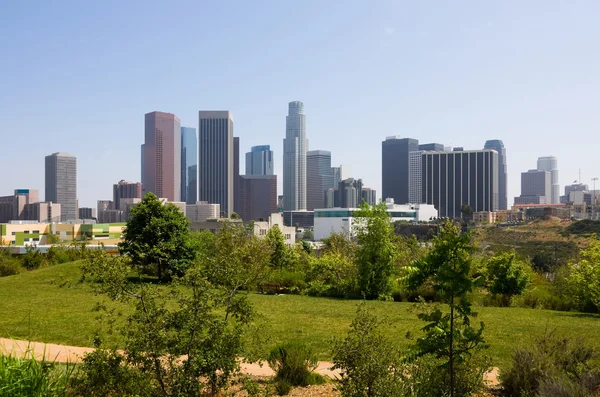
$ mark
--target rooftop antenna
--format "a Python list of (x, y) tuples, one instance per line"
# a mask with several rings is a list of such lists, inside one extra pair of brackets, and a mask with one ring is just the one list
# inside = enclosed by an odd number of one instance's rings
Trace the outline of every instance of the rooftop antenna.
[(581, 170), (579, 167), (579, 183), (581, 183)]

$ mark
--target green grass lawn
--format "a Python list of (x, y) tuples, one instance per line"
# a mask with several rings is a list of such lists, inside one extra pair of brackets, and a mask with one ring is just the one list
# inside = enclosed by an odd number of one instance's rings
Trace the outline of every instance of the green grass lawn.
[[(90, 346), (94, 332), (97, 328), (96, 314), (91, 310), (102, 298), (93, 294), (90, 285), (78, 283), (80, 272), (77, 262), (55, 266), (0, 279), (0, 337), (6, 337), (79, 346)], [(332, 338), (343, 336), (356, 312), (358, 301), (339, 300), (290, 295), (279, 296), (251, 294), (250, 298), (258, 312), (265, 318), (265, 332), (271, 335), (271, 344), (287, 340), (299, 340), (312, 346), (322, 360), (330, 359), (330, 347)], [(500, 308), (478, 307), (479, 316), (475, 321), (484, 321), (486, 327), (485, 334), (496, 367), (505, 364), (514, 346), (530, 343), (532, 336), (543, 334), (547, 330), (557, 329), (561, 333), (581, 337), (600, 348), (600, 316), (576, 313), (517, 308)], [(407, 303), (381, 302), (367, 302), (377, 315), (386, 316), (393, 324), (393, 335), (401, 346), (407, 346), (412, 342), (404, 338), (408, 330), (417, 337), (422, 324), (409, 309), (414, 305)]]

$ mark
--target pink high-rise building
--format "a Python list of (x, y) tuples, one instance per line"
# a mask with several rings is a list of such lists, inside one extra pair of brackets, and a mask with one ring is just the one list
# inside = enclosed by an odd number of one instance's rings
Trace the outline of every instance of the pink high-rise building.
[(145, 142), (142, 146), (141, 172), (143, 193), (152, 192), (157, 196), (176, 202), (180, 201), (181, 187), (181, 123), (179, 118), (173, 114), (161, 112), (152, 112), (145, 115)]

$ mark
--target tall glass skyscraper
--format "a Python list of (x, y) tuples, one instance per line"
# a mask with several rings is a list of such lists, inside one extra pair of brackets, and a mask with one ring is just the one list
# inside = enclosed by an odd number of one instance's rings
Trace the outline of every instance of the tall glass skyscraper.
[(270, 145), (253, 146), (250, 152), (246, 153), (246, 164), (245, 175), (274, 175), (274, 170), (273, 151), (270, 150)]
[(559, 171), (557, 165), (557, 158), (553, 156), (547, 156), (538, 158), (537, 165), (537, 169), (543, 171), (547, 171), (551, 173), (551, 204), (560, 204), (560, 192), (559, 175)]
[(502, 141), (503, 140), (487, 140), (484, 146), (484, 149), (492, 149), (498, 152), (498, 210), (504, 210), (508, 209), (507, 192), (507, 165), (506, 150)]
[(306, 155), (308, 148), (308, 141), (306, 137), (306, 120), (303, 103), (299, 101), (294, 101), (289, 103), (289, 110), (286, 119), (286, 138), (284, 139), (283, 172), (283, 184), (284, 210), (304, 210), (307, 208), (306, 197)]
[(206, 201), (211, 204), (219, 204), (222, 215), (229, 217), (234, 210), (234, 195), (235, 177), (234, 166), (235, 162), (234, 153), (233, 118), (230, 111), (199, 111), (198, 145), (198, 201)]
[(382, 200), (389, 198), (393, 198), (396, 204), (405, 204), (410, 202), (409, 195), (409, 152), (419, 151), (419, 143), (417, 139), (405, 138), (391, 136), (386, 138), (382, 143)]
[(197, 166), (198, 158), (197, 154), (198, 148), (198, 142), (195, 128), (185, 127), (181, 127), (181, 201), (190, 204), (195, 204), (197, 200)]
[(325, 208), (325, 193), (328, 189), (333, 188), (334, 184), (331, 163), (331, 152), (323, 150), (307, 151), (307, 210), (311, 210)]
[(152, 192), (158, 197), (177, 202), (181, 201), (181, 121), (175, 114), (154, 111), (145, 115), (145, 141), (142, 147), (142, 185), (143, 193)]
[(61, 221), (73, 220), (78, 219), (77, 190), (77, 158), (67, 153), (54, 153), (45, 157), (45, 201), (61, 204)]

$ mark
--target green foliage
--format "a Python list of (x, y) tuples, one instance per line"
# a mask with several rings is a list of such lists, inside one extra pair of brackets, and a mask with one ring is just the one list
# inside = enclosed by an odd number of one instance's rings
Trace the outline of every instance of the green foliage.
[(341, 233), (333, 233), (329, 236), (321, 241), (325, 244), (324, 245), (323, 253), (329, 253), (340, 254), (346, 258), (353, 261), (356, 254), (357, 248), (357, 244), (353, 240), (349, 239)]
[(470, 318), (476, 315), (472, 310), (469, 296), (475, 288), (484, 282), (483, 276), (475, 278), (472, 272), (473, 263), (472, 254), (475, 250), (470, 234), (462, 234), (459, 228), (450, 221), (446, 221), (440, 228), (439, 234), (434, 238), (433, 246), (424, 258), (416, 261), (413, 267), (408, 269), (406, 280), (408, 286), (412, 291), (429, 282), (442, 301), (450, 306), (450, 313), (443, 313), (440, 307), (425, 305), (423, 311), (418, 314), (418, 318), (428, 323), (423, 328), (425, 335), (417, 339), (413, 358), (429, 354), (443, 359), (443, 367), (447, 367), (450, 379), (449, 386), (450, 394), (454, 395), (456, 383), (455, 365), (464, 362), (474, 353), (486, 347), (482, 334), (484, 326), (481, 321), (479, 329), (472, 328)]
[(600, 241), (594, 236), (591, 240), (588, 248), (582, 251), (581, 256), (581, 260), (577, 263), (570, 265), (570, 273), (566, 280), (568, 290), (578, 309), (586, 311), (600, 312)]
[(266, 239), (271, 249), (271, 261), (270, 259), (271, 266), (275, 269), (282, 269), (287, 266), (288, 262), (289, 252), (289, 248), (286, 246), (285, 241), (283, 234), (277, 225), (275, 225), (269, 229), (266, 235)]
[(20, 273), (20, 264), (18, 259), (12, 256), (7, 248), (0, 247), (0, 277), (10, 276)]
[(130, 218), (123, 234), (123, 241), (118, 245), (121, 253), (130, 256), (133, 265), (150, 274), (156, 274), (160, 282), (175, 276), (182, 276), (194, 258), (193, 244), (190, 238), (189, 221), (177, 207), (170, 203), (164, 205), (153, 193), (147, 193), (141, 202), (134, 206), (131, 211)]
[(401, 357), (396, 347), (386, 335), (384, 331), (388, 323), (382, 321), (368, 311), (364, 303), (358, 307), (356, 315), (345, 338), (341, 340), (335, 339), (332, 354), (335, 369), (341, 370), (341, 378), (339, 382), (339, 389), (343, 397), (386, 396), (392, 396), (399, 395), (402, 377), (400, 368), (401, 362)]
[[(152, 394), (163, 395), (199, 395), (207, 386), (212, 395), (228, 385), (231, 377), (239, 371), (238, 357), (244, 353), (243, 337), (245, 330), (253, 317), (253, 310), (244, 295), (239, 294), (240, 284), (246, 281), (244, 269), (227, 277), (222, 273), (213, 275), (214, 285), (205, 278), (206, 270), (215, 268), (197, 266), (190, 268), (182, 278), (177, 279), (167, 288), (141, 283), (132, 283), (128, 277), (132, 269), (128, 257), (113, 257), (102, 252), (88, 260), (82, 268), (86, 279), (98, 280), (98, 290), (111, 298), (128, 304), (133, 310), (120, 330), (127, 366), (140, 372), (148, 381), (152, 388)], [(102, 369), (89, 368), (86, 376), (91, 377)], [(222, 264), (221, 252), (217, 251), (214, 261)], [(236, 265), (242, 262), (232, 253), (229, 257)], [(241, 254), (244, 250), (235, 248)]]
[(353, 262), (339, 253), (325, 253), (318, 257), (311, 258), (311, 266), (307, 274), (308, 286), (306, 293), (313, 296), (323, 296), (349, 298), (358, 296), (357, 287), (357, 269)]
[(532, 268), (536, 271), (544, 273), (551, 272), (554, 267), (554, 262), (552, 254), (546, 251), (542, 251), (544, 252), (539, 252), (535, 253), (535, 254), (531, 260)]
[[(449, 371), (440, 371), (440, 368), (444, 366), (444, 360), (431, 355), (426, 355), (418, 358), (406, 365), (402, 373), (402, 382), (403, 396), (434, 397), (443, 397), (450, 396), (450, 389), (443, 386), (450, 384)], [(464, 361), (457, 363), (455, 370), (455, 382), (454, 395), (459, 396), (466, 396), (479, 395), (484, 389), (484, 376), (490, 368), (489, 359), (481, 354), (475, 354), (470, 356)]]
[(307, 346), (301, 343), (295, 342), (288, 342), (279, 345), (272, 349), (268, 357), (267, 361), (269, 365), (276, 373), (275, 379), (276, 383), (283, 382), (284, 387), (287, 383), (292, 386), (307, 386), (316, 382), (323, 383), (320, 377), (315, 377), (314, 371), (318, 364), (317, 358)]
[(558, 335), (555, 331), (546, 333), (531, 343), (524, 347), (517, 348), (512, 356), (512, 360), (508, 369), (500, 373), (500, 379), (505, 394), (516, 397), (537, 395), (541, 397), (568, 396), (587, 396), (600, 391), (600, 368), (598, 364), (598, 351), (578, 340)]
[(487, 260), (487, 280), (489, 292), (494, 295), (499, 295), (503, 297), (502, 306), (509, 306), (513, 296), (522, 294), (530, 282), (530, 274), (525, 263), (516, 259), (514, 254), (510, 253), (501, 253)]
[(28, 270), (32, 270), (40, 268), (45, 262), (44, 255), (39, 252), (35, 247), (31, 246), (27, 246), (25, 254), (20, 256), (21, 263), (24, 268)]
[(596, 234), (600, 235), (600, 221), (596, 220), (580, 220), (569, 225), (564, 231), (565, 234), (582, 235), (589, 235)]
[(152, 386), (150, 382), (150, 378), (143, 373), (140, 369), (130, 364), (125, 356), (115, 350), (109, 350), (97, 345), (96, 350), (85, 355), (80, 369), (71, 380), (70, 385), (71, 390), (77, 395), (86, 396), (147, 396), (152, 395)]
[(74, 371), (74, 366), (69, 364), (60, 366), (54, 362), (44, 359), (40, 361), (36, 360), (33, 352), (27, 352), (24, 358), (20, 358), (8, 355), (0, 355), (0, 396), (13, 397), (21, 397), (40, 396), (57, 397), (67, 395), (69, 383)]
[(354, 218), (358, 248), (356, 252), (356, 260), (359, 276), (358, 282), (360, 291), (367, 299), (374, 299), (387, 296), (391, 291), (391, 277), (394, 271), (396, 247), (393, 242), (394, 230), (386, 204), (382, 203), (372, 206), (363, 203), (360, 209), (355, 212)]
[(304, 240), (308, 240), (310, 241), (314, 240), (314, 234), (312, 230), (308, 229), (305, 229), (302, 237)]

